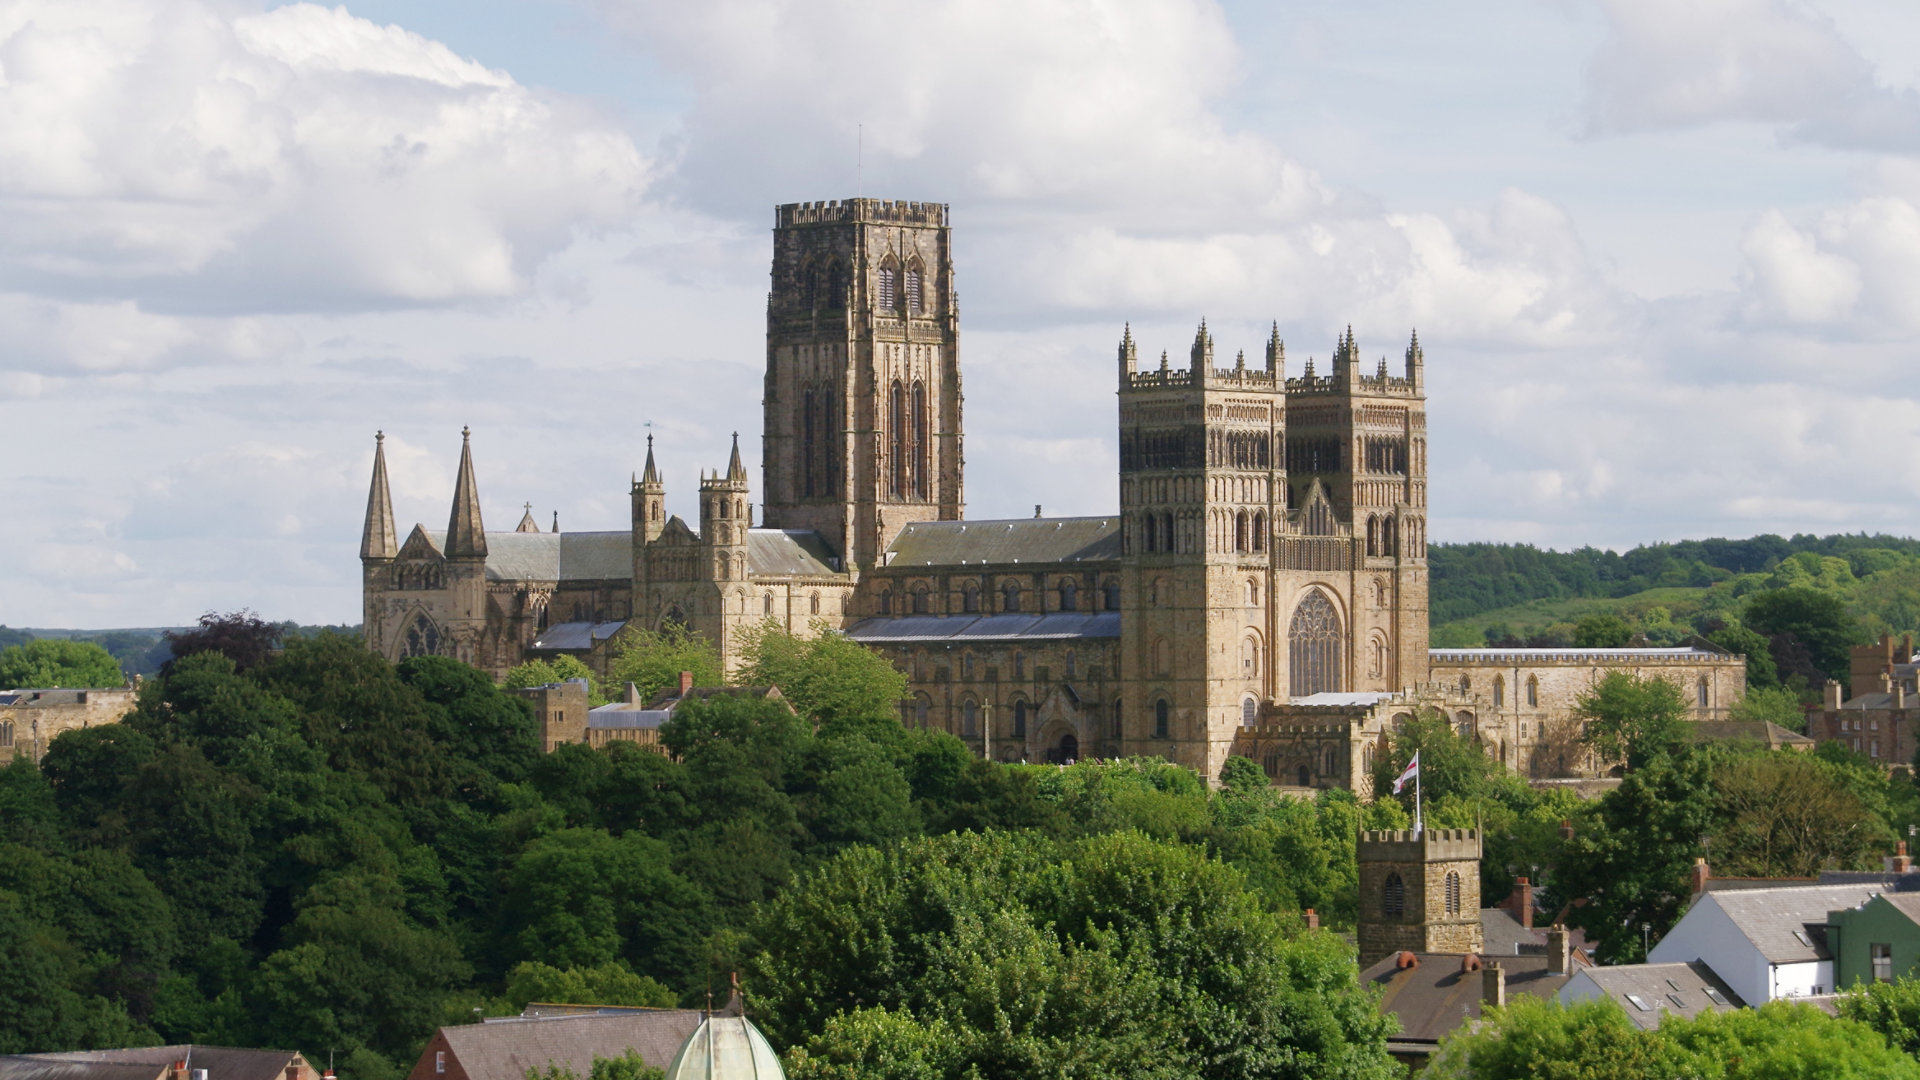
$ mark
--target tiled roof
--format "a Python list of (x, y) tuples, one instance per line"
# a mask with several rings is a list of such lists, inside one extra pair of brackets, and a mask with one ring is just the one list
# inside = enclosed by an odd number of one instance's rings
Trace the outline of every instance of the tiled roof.
[(1006, 614), (971, 616), (917, 616), (865, 618), (845, 631), (850, 639), (866, 644), (950, 643), (955, 644), (1035, 640), (1061, 640), (1120, 637), (1120, 615), (1116, 612), (1046, 614)]
[(1610, 999), (1620, 1004), (1630, 1020), (1643, 1029), (1655, 1029), (1666, 1014), (1690, 1017), (1706, 1012), (1742, 1008), (1746, 1003), (1704, 963), (1698, 960), (1684, 963), (1658, 963), (1581, 968), (1580, 974), (1591, 981)]
[(485, 1023), (443, 1027), (440, 1034), (470, 1080), (525, 1080), (530, 1069), (543, 1073), (552, 1065), (562, 1065), (582, 1079), (590, 1075), (593, 1059), (622, 1057), (629, 1049), (638, 1052), (649, 1066), (665, 1069), (704, 1016), (701, 1010), (672, 1009), (622, 1014), (489, 1019)]
[(906, 526), (893, 542), (885, 564), (886, 568), (1062, 563), (1118, 560), (1121, 551), (1118, 515), (1105, 517), (1014, 519), (1010, 520), (917, 522)]
[[(1380, 960), (1360, 974), (1360, 985), (1380, 991), (1380, 1008), (1398, 1018), (1402, 1031), (1393, 1041), (1431, 1045), (1455, 1029), (1479, 1018), (1484, 987), (1482, 970), (1463, 970), (1466, 957), (1456, 954), (1416, 953), (1417, 966), (1400, 968), (1398, 952)], [(1545, 956), (1484, 957), (1484, 963), (1498, 963), (1506, 973), (1506, 990), (1509, 1000), (1521, 994), (1551, 1000), (1570, 976), (1549, 973)]]
[[(486, 574), (490, 581), (575, 581), (602, 580), (630, 581), (632, 577), (632, 535), (628, 531), (556, 533), (487, 532)], [(445, 550), (445, 531), (422, 530), (436, 549)]]
[(824, 577), (838, 574), (831, 564), (833, 557), (827, 545), (817, 532), (804, 530), (750, 529), (748, 535), (748, 572), (750, 576), (767, 577)]
[(1707, 893), (1758, 951), (1771, 963), (1809, 962), (1829, 958), (1822, 931), (1830, 911), (1858, 906), (1882, 888), (1876, 884), (1814, 885), (1716, 891)]
[(1771, 749), (1810, 749), (1817, 744), (1815, 740), (1788, 730), (1770, 722), (1760, 721), (1697, 721), (1685, 725), (1686, 734), (1694, 741), (1727, 741), (1760, 743)]
[(529, 648), (530, 651), (547, 651), (568, 652), (589, 650), (600, 642), (610, 638), (626, 625), (624, 621), (604, 622), (571, 622), (555, 624), (542, 631)]
[(153, 1080), (178, 1061), (186, 1061), (189, 1071), (206, 1069), (208, 1080), (279, 1080), (296, 1055), (292, 1051), (234, 1048), (186, 1044), (152, 1047), (0, 1056), (0, 1080)]

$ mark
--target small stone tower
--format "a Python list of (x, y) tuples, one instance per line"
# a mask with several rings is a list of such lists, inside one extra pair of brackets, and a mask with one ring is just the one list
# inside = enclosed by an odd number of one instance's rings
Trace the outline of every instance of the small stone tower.
[(370, 649), (384, 655), (389, 651), (384, 636), (385, 625), (382, 616), (385, 604), (383, 592), (388, 586), (389, 569), (399, 553), (384, 451), (384, 432), (377, 432), (375, 454), (360, 555), (363, 565), (363, 635)]
[(746, 580), (748, 536), (751, 525), (750, 496), (748, 478), (741, 462), (737, 431), (733, 437), (731, 458), (726, 473), (702, 477), (700, 488), (700, 537), (710, 553), (713, 579), (721, 583)]
[(647, 455), (643, 473), (632, 487), (632, 526), (635, 537), (635, 550), (659, 538), (665, 526), (665, 487), (656, 468), (653, 451), (653, 438), (650, 434), (647, 439)]
[(1484, 947), (1479, 884), (1481, 837), (1477, 829), (1427, 829), (1417, 833), (1409, 830), (1362, 831), (1358, 845), (1359, 907), (1357, 929), (1359, 966), (1363, 969), (1385, 957), (1401, 951), (1462, 954), (1479, 953)]
[(440, 651), (470, 664), (485, 664), (479, 653), (480, 640), (486, 628), (488, 595), (485, 571), (488, 548), (470, 447), (470, 430), (463, 427), (461, 456), (444, 548), (446, 596), (442, 629), (453, 645)]

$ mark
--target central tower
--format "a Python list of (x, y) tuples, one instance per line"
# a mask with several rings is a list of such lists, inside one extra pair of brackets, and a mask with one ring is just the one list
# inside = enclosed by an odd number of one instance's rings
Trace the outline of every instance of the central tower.
[(824, 537), (849, 570), (872, 566), (906, 524), (919, 521), (959, 519), (963, 513), (961, 394), (948, 208), (943, 204), (860, 199), (783, 205), (777, 211), (768, 317), (763, 452), (767, 527), (812, 530)]

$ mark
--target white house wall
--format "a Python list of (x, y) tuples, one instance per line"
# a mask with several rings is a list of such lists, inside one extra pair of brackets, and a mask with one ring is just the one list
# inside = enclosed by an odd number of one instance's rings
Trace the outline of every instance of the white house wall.
[[(1700, 898), (1665, 937), (1654, 946), (1647, 958), (1650, 963), (1702, 961), (1748, 1004), (1755, 1005), (1772, 999), (1775, 980), (1773, 967), (1759, 949), (1739, 928), (1709, 893)], [(1804, 980), (1810, 987), (1816, 978), (1810, 977)]]

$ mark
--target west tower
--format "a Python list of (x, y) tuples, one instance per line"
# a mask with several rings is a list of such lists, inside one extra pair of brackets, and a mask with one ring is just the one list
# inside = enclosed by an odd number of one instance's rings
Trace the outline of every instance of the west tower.
[(1464, 954), (1481, 952), (1484, 946), (1480, 907), (1481, 835), (1473, 829), (1361, 831), (1357, 848), (1359, 907), (1357, 924), (1358, 962), (1362, 969), (1395, 952)]
[(766, 526), (817, 531), (851, 570), (873, 564), (908, 522), (958, 519), (963, 513), (961, 409), (957, 320), (947, 205), (865, 198), (778, 206), (768, 311), (763, 450)]

